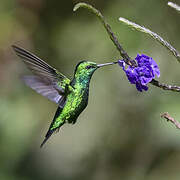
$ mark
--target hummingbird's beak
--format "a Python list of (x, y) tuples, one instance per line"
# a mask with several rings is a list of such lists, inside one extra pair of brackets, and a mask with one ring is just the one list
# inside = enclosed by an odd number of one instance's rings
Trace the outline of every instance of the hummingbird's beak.
[(109, 65), (113, 65), (117, 63), (118, 62), (110, 62), (112, 63), (99, 64), (97, 66), (98, 68), (101, 67)]

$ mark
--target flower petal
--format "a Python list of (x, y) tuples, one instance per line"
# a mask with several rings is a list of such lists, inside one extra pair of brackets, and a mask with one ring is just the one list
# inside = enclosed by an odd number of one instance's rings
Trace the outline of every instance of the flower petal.
[(152, 81), (155, 77), (155, 75), (158, 77), (160, 77), (160, 71), (157, 64), (153, 59), (153, 58), (143, 54), (141, 55), (137, 54), (137, 56), (135, 59), (137, 62), (137, 67), (128, 66), (127, 70), (126, 68), (125, 70), (125, 62), (122, 60), (118, 60), (118, 63), (123, 69), (126, 73), (126, 75), (131, 84), (135, 84), (138, 91), (142, 92), (143, 90), (147, 91), (148, 89), (147, 84)]
[(126, 65), (124, 61), (122, 60), (118, 60), (118, 62), (119, 66), (123, 68), (124, 72), (125, 70), (125, 65)]

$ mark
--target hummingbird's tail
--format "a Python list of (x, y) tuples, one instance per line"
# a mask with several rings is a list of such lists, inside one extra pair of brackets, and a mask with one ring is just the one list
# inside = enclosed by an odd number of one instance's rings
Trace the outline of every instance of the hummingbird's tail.
[(43, 146), (49, 138), (50, 138), (54, 131), (49, 132), (47, 135), (46, 135), (44, 140), (43, 141), (40, 146), (41, 149)]
[(55, 122), (56, 122), (57, 116), (58, 118), (61, 112), (62, 112), (62, 108), (60, 107), (59, 106), (55, 114), (53, 121), (52, 121), (48, 131), (43, 142), (41, 143), (40, 147), (41, 149), (46, 142), (56, 130), (60, 130), (59, 129), (65, 122), (64, 121), (62, 122), (61, 123), (59, 126), (53, 129), (52, 128)]
[(60, 128), (65, 122), (64, 122), (62, 123), (61, 124), (59, 127), (52, 130), (48, 130), (47, 134), (46, 134), (45, 138), (41, 144), (40, 147), (41, 149), (46, 142), (57, 129), (57, 133), (58, 132)]

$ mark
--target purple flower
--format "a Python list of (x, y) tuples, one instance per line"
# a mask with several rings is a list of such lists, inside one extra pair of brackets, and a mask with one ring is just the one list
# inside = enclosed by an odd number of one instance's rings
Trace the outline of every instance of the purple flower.
[(125, 62), (122, 60), (118, 60), (118, 64), (122, 67), (125, 72), (127, 77), (131, 84), (135, 84), (137, 89), (137, 90), (142, 92), (143, 90), (147, 91), (148, 89), (147, 84), (152, 81), (155, 77), (155, 75), (158, 77), (160, 77), (160, 71), (156, 63), (152, 58), (145, 55), (144, 54), (140, 55), (138, 54), (136, 58), (135, 59), (137, 62), (137, 67), (128, 66), (126, 70), (125, 66)]

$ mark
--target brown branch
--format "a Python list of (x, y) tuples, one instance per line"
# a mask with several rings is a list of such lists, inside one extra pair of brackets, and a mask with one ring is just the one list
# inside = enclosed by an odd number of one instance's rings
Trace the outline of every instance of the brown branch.
[(133, 66), (137, 66), (136, 62), (135, 60), (130, 58), (130, 57), (127, 53), (123, 48), (121, 44), (118, 41), (118, 39), (113, 32), (110, 25), (107, 23), (104, 17), (101, 12), (89, 4), (85, 3), (79, 3), (74, 6), (73, 11), (75, 11), (79, 9), (80, 8), (84, 8), (88, 9), (88, 10), (96, 15), (99, 19), (103, 25), (107, 32), (109, 36), (113, 43), (116, 47), (123, 59), (126, 64)]
[(154, 79), (150, 82), (150, 83), (155, 86), (160, 88), (164, 90), (169, 90), (175, 92), (180, 92), (180, 87), (175, 85), (170, 85), (162, 83), (161, 83), (158, 81)]
[(166, 119), (166, 120), (171, 122), (172, 123), (176, 126), (176, 128), (180, 129), (180, 123), (170, 116), (168, 112), (164, 112), (166, 113), (161, 114), (161, 117)]

